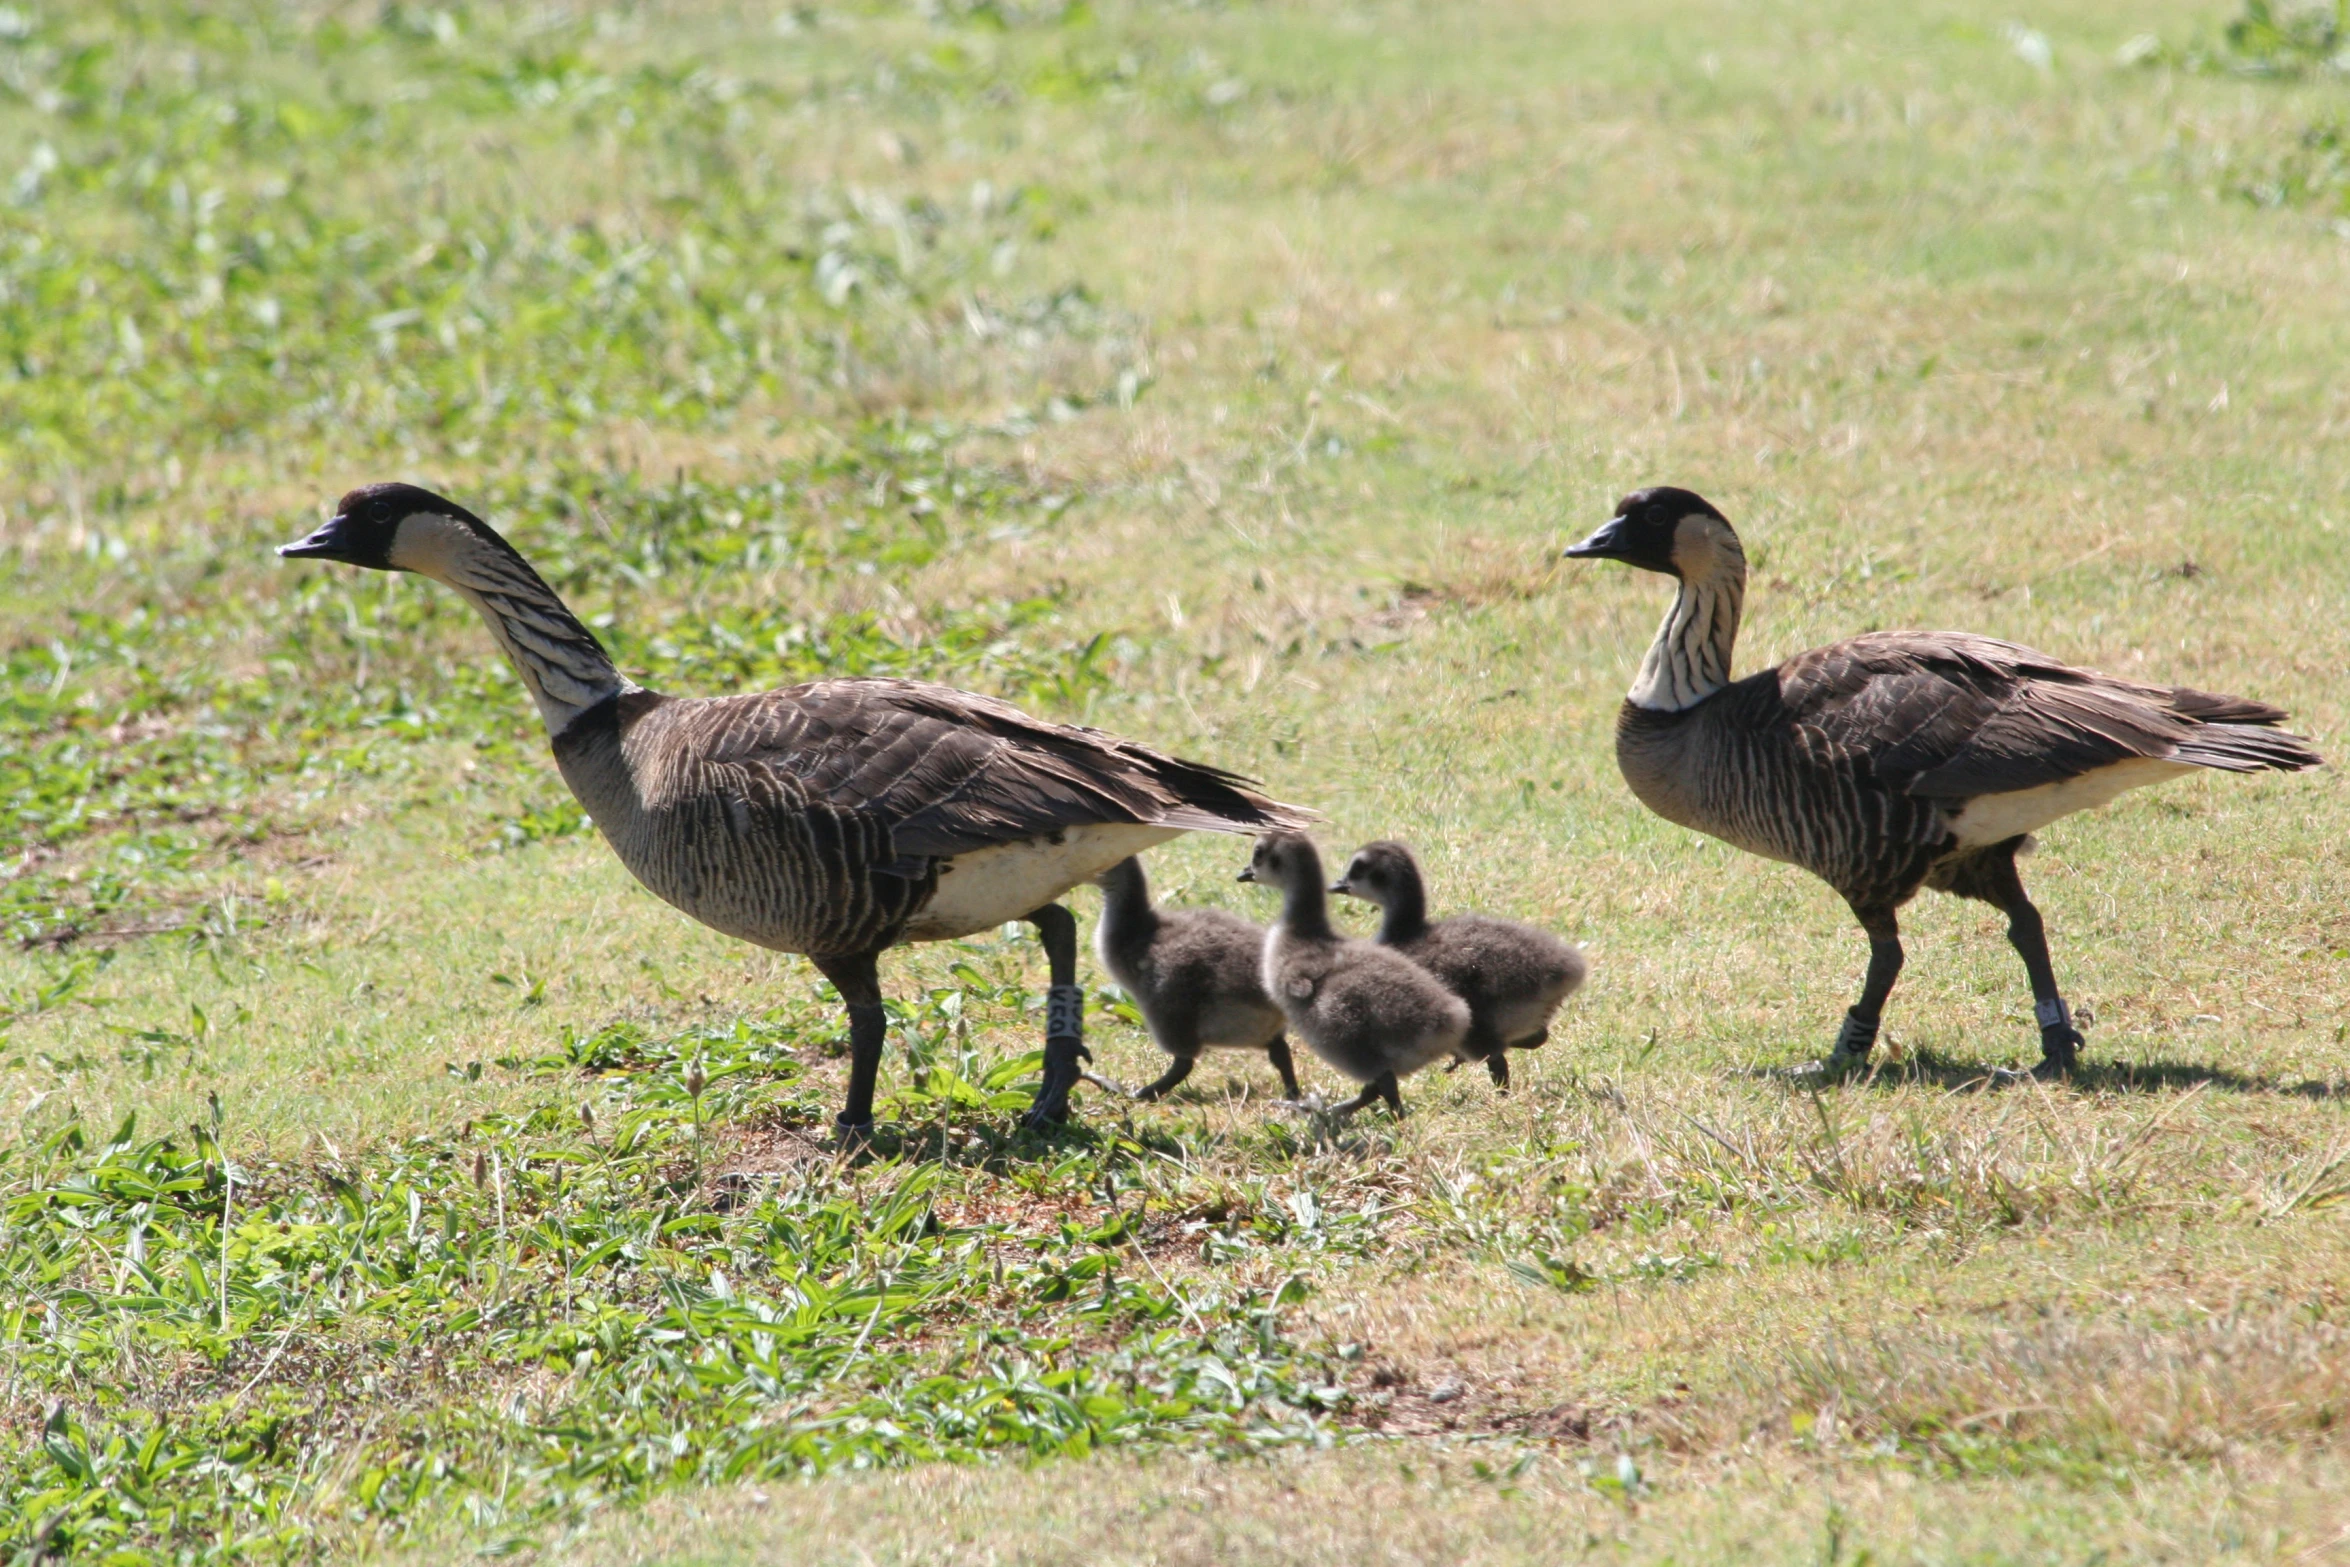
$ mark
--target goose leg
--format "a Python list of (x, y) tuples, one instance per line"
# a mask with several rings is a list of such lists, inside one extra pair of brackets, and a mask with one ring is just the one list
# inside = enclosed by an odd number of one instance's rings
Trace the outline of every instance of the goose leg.
[(2034, 1075), (2049, 1077), (2069, 1076), (2077, 1066), (2078, 1050), (2086, 1042), (2072, 1023), (2069, 1008), (2059, 992), (2047, 944), (2044, 922), (2023, 888), (2014, 858), (2021, 840), (2006, 845), (1983, 869), (1979, 896), (2001, 908), (2009, 920), (2008, 938), (2026, 967), (2035, 1002), (2035, 1014), (2041, 1030), (2043, 1058)]
[(1040, 1130), (1068, 1119), (1068, 1093), (1081, 1078), (1081, 1063), (1091, 1059), (1082, 1041), (1083, 990), (1076, 983), (1076, 921), (1066, 908), (1053, 903), (1024, 916), (1038, 930), (1048, 956), (1051, 972), (1042, 1081), (1023, 1122), (1031, 1130)]
[(1472, 1025), (1463, 1047), (1471, 1058), (1481, 1059), (1487, 1068), (1490, 1079), (1499, 1090), (1506, 1092), (1510, 1085), (1510, 1069), (1506, 1058), (1507, 1044), (1499, 1037), (1497, 1029), (1488, 1018), (1473, 1018)]
[(1895, 908), (1883, 905), (1863, 906), (1856, 904), (1852, 907), (1871, 943), (1871, 956), (1860, 999), (1845, 1015), (1829, 1057), (1821, 1064), (1826, 1074), (1833, 1076), (1849, 1075), (1862, 1069), (1877, 1036), (1883, 1008), (1904, 963)]
[[(1487, 1067), (1490, 1078), (1498, 1088), (1506, 1091), (1509, 1085), (1510, 1070), (1506, 1060), (1506, 1046), (1490, 1019), (1473, 1015), (1471, 1027), (1462, 1045), (1467, 1059), (1482, 1060)], [(1457, 1057), (1448, 1071), (1458, 1067), (1462, 1061)]]
[(1285, 1097), (1293, 1102), (1303, 1097), (1296, 1075), (1293, 1056), (1285, 1036), (1277, 1036), (1267, 1048), (1268, 1061), (1279, 1074), (1284, 1085)]
[(872, 1108), (878, 1068), (886, 1037), (886, 1015), (878, 982), (877, 955), (870, 953), (847, 959), (817, 961), (818, 969), (831, 981), (846, 1003), (851, 1037), (851, 1076), (846, 1102), (835, 1123), (842, 1140), (861, 1140), (870, 1134), (873, 1124)]

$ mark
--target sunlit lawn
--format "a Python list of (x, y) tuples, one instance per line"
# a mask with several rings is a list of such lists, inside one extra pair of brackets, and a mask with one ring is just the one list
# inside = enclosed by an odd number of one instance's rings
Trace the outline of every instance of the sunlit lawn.
[[(2090, 1040), (2078, 1085), (1990, 1091), (1988, 1071), (2036, 1056), (2028, 988), (1987, 909), (1921, 902), (1877, 1078), (1814, 1096), (1779, 1072), (1825, 1049), (1866, 947), (1824, 886), (1646, 816), (1615, 776), (1609, 726), (1663, 601), (1657, 581), (1554, 558), (1637, 483), (1689, 484), (1738, 521), (1755, 564), (1742, 667), (1877, 626), (1975, 629), (2106, 669), (2274, 700), (2331, 756), (2350, 738), (2350, 78), (2196, 0), (2070, 0), (2016, 25), (1962, 6), (1412, 3), (426, 6), (15, 2), (0, 30), (0, 541), (5, 543), (0, 1131), (0, 1528), (12, 1553), (164, 1561), (521, 1549), (592, 1561), (2332, 1561), (2348, 1550), (2350, 802), (2337, 772), (2185, 781), (2054, 827), (2026, 869)], [(1262, 1064), (1214, 1059), (1160, 1106), (1084, 1101), (1069, 1133), (1022, 1137), (1045, 966), (1024, 931), (892, 957), (896, 1017), (875, 1156), (841, 1157), (827, 1132), (846, 1075), (837, 1007), (806, 963), (725, 942), (635, 888), (563, 793), (524, 695), (465, 605), (426, 584), (276, 561), (346, 486), (395, 476), (446, 489), (507, 530), (648, 685), (705, 694), (846, 672), (942, 678), (1238, 768), (1327, 813), (1329, 848), (1393, 834), (1418, 846), (1440, 903), (1539, 920), (1587, 944), (1595, 977), (1503, 1099), (1478, 1074), (1428, 1074), (1333, 1138), (1273, 1108)], [(1244, 844), (1193, 837), (1152, 856), (1163, 896), (1271, 912), (1233, 878)], [(1122, 1000), (1096, 986), (1089, 1030), (1105, 1073), (1140, 1081), (1160, 1059)]]

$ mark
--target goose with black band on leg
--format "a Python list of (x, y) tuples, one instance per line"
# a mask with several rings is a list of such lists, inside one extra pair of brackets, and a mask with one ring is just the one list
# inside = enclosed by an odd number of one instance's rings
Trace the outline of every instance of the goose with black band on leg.
[(1866, 982), (1821, 1067), (1833, 1075), (1863, 1067), (1903, 960), (1896, 913), (1922, 886), (1993, 904), (2008, 916), (2008, 935), (2029, 975), (2043, 1050), (2037, 1074), (2069, 1075), (2083, 1042), (2056, 982), (2041, 917), (2025, 893), (2015, 861), (2037, 828), (2133, 789), (2197, 770), (2293, 772), (2322, 762), (2303, 738), (2280, 730), (2285, 711), (2247, 698), (2128, 681), (2071, 666), (2014, 643), (1961, 633), (1898, 631), (1867, 634), (1803, 653), (1742, 681), (1729, 678), (1747, 576), (1743, 546), (1723, 513), (1689, 490), (1658, 486), (1625, 496), (1612, 518), (1566, 556), (1614, 560), (1675, 578), (1679, 589), (1618, 715), (1618, 766), (1636, 796), (1659, 816), (1816, 874), (1844, 897), (1872, 943)]
[(1037, 926), (1051, 963), (1043, 1079), (1026, 1119), (1035, 1128), (1062, 1120), (1085, 1058), (1074, 920), (1058, 898), (1143, 849), (1188, 831), (1249, 833), (1304, 824), (1312, 813), (1268, 799), (1236, 775), (1084, 727), (1047, 723), (998, 700), (925, 682), (845, 677), (760, 693), (693, 699), (653, 693), (621, 674), (599, 642), (511, 545), (463, 506), (415, 486), (383, 483), (347, 493), (330, 521), (280, 554), (427, 576), (454, 589), (480, 613), (540, 708), (562, 776), (630, 872), (654, 894), (727, 936), (810, 958), (842, 995), (852, 1035), (851, 1081), (839, 1122), (845, 1137), (868, 1131), (886, 1027), (877, 958), (896, 944), (954, 939), (1019, 919)]

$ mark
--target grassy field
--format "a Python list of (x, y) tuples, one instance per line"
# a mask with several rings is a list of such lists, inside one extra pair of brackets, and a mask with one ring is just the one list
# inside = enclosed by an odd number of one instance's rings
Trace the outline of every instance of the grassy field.
[[(1866, 946), (1824, 886), (1648, 817), (1616, 778), (1609, 728), (1664, 599), (1657, 580), (1555, 559), (1638, 483), (1696, 487), (1741, 525), (1756, 567), (1741, 668), (1871, 627), (1973, 629), (2103, 668), (2274, 700), (2337, 760), (2350, 744), (2350, 84), (2322, 56), (2225, 33), (2221, 0), (2055, 0), (2020, 25), (1957, 4), (926, 0), (910, 6), (631, 0), (543, 5), (13, 0), (0, 10), (0, 786), (9, 874), (0, 887), (0, 1545), (17, 1560), (445, 1559), (483, 1549), (586, 1562), (2350, 1562), (2350, 790), (2341, 772), (2185, 781), (2055, 827), (2026, 869), (2090, 1044), (2076, 1085), (1988, 1088), (2038, 1049), (2024, 976), (1983, 906), (1921, 901), (1877, 1076), (1813, 1094), (1780, 1071), (1826, 1049)], [(1587, 944), (1594, 978), (1505, 1099), (1470, 1072), (1407, 1082), (1408, 1120), (1366, 1115), (1332, 1139), (1271, 1108), (1268, 1070), (1213, 1061), (1167, 1104), (1127, 1110), (1088, 1091), (1066, 1135), (1019, 1136), (1046, 974), (1027, 933), (900, 953), (877, 1152), (846, 1160), (825, 1139), (846, 1072), (838, 1011), (807, 964), (724, 942), (636, 889), (563, 794), (524, 696), (466, 606), (428, 584), (276, 562), (348, 485), (399, 476), (452, 492), (508, 531), (649, 685), (705, 694), (847, 670), (945, 678), (1240, 768), (1329, 815), (1328, 847), (1394, 834), (1419, 846), (1440, 903), (1536, 919)], [(1163, 895), (1264, 913), (1235, 840), (1185, 839), (1152, 857)], [(1100, 1068), (1134, 1082), (1158, 1060), (1129, 1007), (1093, 990)]]

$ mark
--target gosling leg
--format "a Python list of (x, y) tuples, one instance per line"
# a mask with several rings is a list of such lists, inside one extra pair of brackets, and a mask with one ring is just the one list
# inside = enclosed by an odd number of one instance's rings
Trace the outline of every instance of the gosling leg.
[(1344, 1119), (1383, 1099), (1395, 1117), (1401, 1118), (1405, 1113), (1400, 1097), (1398, 1081), (1394, 1073), (1388, 1072), (1369, 1082), (1358, 1095), (1331, 1108), (1329, 1114), (1335, 1119)]
[(1166, 1071), (1157, 1079), (1132, 1092), (1131, 1098), (1139, 1102), (1150, 1102), (1158, 1100), (1186, 1080), (1196, 1065), (1196, 1057), (1178, 1055), (1173, 1057)]
[(1278, 1071), (1283, 1083), (1285, 1098), (1291, 1101), (1296, 1101), (1302, 1098), (1291, 1051), (1285, 1036), (1277, 1036), (1266, 1049), (1269, 1063)]

